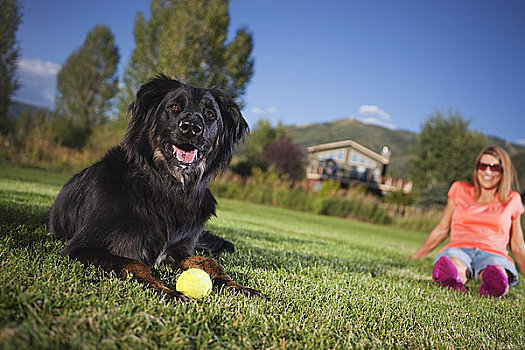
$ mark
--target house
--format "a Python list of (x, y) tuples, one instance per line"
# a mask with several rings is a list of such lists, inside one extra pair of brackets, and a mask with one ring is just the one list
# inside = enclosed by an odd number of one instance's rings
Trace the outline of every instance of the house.
[(317, 187), (322, 181), (330, 179), (338, 181), (344, 186), (348, 186), (349, 184), (362, 185), (373, 191), (383, 194), (394, 191), (397, 192), (410, 193), (412, 189), (412, 182), (385, 176), (390, 159), (391, 153), (387, 146), (383, 147), (381, 155), (367, 148), (352, 140), (341, 141), (308, 147), (308, 162), (306, 178)]

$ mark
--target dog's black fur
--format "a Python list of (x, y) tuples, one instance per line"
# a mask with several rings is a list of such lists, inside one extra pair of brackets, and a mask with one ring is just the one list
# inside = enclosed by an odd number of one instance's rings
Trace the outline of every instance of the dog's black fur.
[(173, 298), (188, 300), (185, 296), (168, 288), (154, 278), (147, 265), (166, 263), (175, 268), (199, 267), (207, 271), (216, 284), (222, 284), (245, 293), (259, 295), (258, 291), (239, 285), (232, 280), (214, 259), (194, 256), (196, 249), (214, 253), (235, 250), (232, 243), (203, 230), (205, 223), (215, 212), (216, 201), (208, 187), (210, 180), (230, 163), (235, 144), (242, 140), (249, 128), (234, 101), (220, 90), (196, 88), (161, 75), (142, 86), (130, 108), (131, 118), (124, 140), (101, 160), (73, 177), (59, 193), (51, 209), (48, 221), (49, 230), (57, 237), (69, 241), (61, 253), (84, 263), (99, 265), (125, 278), (131, 271), (135, 279)]

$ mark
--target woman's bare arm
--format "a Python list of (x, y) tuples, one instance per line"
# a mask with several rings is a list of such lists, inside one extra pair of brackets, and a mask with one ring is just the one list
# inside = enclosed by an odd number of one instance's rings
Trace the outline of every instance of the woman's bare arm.
[(433, 230), (432, 230), (423, 244), (419, 249), (412, 257), (414, 259), (419, 259), (424, 257), (434, 250), (437, 247), (448, 237), (452, 218), (452, 215), (455, 208), (453, 202), (449, 199), (441, 217), (440, 221)]

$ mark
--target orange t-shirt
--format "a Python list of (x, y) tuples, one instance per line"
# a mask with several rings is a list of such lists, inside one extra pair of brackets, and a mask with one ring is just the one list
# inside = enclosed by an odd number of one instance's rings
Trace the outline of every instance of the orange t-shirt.
[(515, 191), (511, 191), (507, 203), (502, 204), (496, 195), (492, 202), (487, 204), (481, 204), (476, 202), (475, 197), (475, 189), (472, 185), (458, 181), (453, 183), (449, 190), (448, 195), (449, 199), (454, 203), (455, 207), (452, 217), (450, 232), (450, 242), (443, 247), (442, 250), (450, 247), (463, 248), (478, 248), (482, 250), (503, 256), (513, 262), (508, 253), (507, 248), (510, 238), (510, 234), (512, 221), (518, 217), (525, 211), (519, 194)]

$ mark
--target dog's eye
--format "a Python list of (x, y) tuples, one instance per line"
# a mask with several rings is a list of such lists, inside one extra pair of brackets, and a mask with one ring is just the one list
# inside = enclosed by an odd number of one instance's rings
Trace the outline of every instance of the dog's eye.
[(175, 104), (171, 106), (171, 110), (177, 112), (179, 112), (181, 109), (180, 105), (176, 104)]
[(215, 113), (212, 113), (214, 112), (207, 110), (209, 111), (206, 111), (205, 115), (207, 119), (215, 119)]

